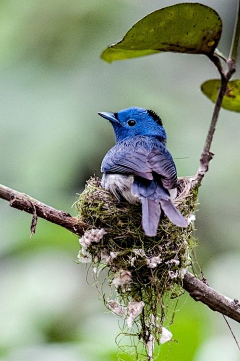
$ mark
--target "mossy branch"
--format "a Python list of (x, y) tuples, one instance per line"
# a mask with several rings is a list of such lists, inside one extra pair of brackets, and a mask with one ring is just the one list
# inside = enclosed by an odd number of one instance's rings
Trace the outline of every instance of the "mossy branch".
[[(35, 223), (34, 231), (35, 231), (37, 216), (64, 228), (79, 236), (84, 234), (84, 230), (88, 226), (77, 218), (70, 215), (70, 214), (60, 210), (55, 209), (25, 194), (4, 186), (0, 184), (0, 198), (9, 201), (10, 206), (19, 210), (32, 214), (35, 221), (31, 223), (31, 233), (33, 233), (32, 224)], [(197, 301), (199, 301), (206, 305), (211, 309), (220, 313), (240, 323), (240, 305), (239, 301), (235, 299), (233, 300), (219, 293), (191, 274), (192, 273), (187, 272), (184, 277), (182, 287)]]

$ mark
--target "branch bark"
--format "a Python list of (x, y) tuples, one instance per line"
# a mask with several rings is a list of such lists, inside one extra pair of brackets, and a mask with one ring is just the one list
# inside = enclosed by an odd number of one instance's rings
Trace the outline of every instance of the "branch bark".
[(217, 123), (222, 104), (223, 98), (225, 94), (227, 89), (228, 83), (236, 69), (235, 66), (235, 60), (229, 59), (227, 62), (228, 70), (224, 73), (220, 64), (220, 60), (214, 55), (210, 58), (217, 67), (220, 73), (221, 77), (221, 85), (219, 91), (217, 100), (215, 104), (211, 122), (205, 143), (201, 156), (200, 161), (199, 167), (197, 173), (195, 177), (195, 181), (200, 185), (203, 178), (204, 178), (205, 174), (208, 170), (210, 162), (215, 154), (211, 152), (211, 146)]
[(38, 217), (42, 218), (50, 222), (58, 225), (68, 230), (77, 235), (82, 235), (84, 231), (84, 223), (80, 222), (80, 220), (72, 216), (68, 213), (61, 210), (55, 209), (25, 194), (12, 189), (2, 185), (0, 185), (0, 198), (9, 201), (9, 205), (14, 208), (24, 211), (33, 215), (31, 226), (31, 234), (35, 233), (37, 218)]
[[(31, 223), (31, 231), (33, 234), (32, 226), (34, 222), (34, 231), (35, 229), (37, 216), (64, 228), (79, 236), (84, 234), (85, 224), (78, 219), (63, 211), (55, 209), (23, 193), (21, 193), (10, 188), (0, 185), (0, 198), (9, 201), (9, 205), (14, 208), (24, 211), (33, 215), (33, 219)], [(195, 300), (203, 303), (211, 309), (220, 313), (240, 323), (240, 305), (239, 301), (231, 299), (219, 293), (191, 274), (192, 273), (187, 272), (183, 280), (183, 287)]]
[(211, 310), (216, 311), (240, 323), (240, 302), (236, 299), (233, 300), (220, 293), (219, 293), (207, 285), (202, 281), (192, 275), (191, 273), (187, 272), (183, 280), (183, 287), (190, 295), (195, 301), (199, 301), (203, 303), (208, 306)]

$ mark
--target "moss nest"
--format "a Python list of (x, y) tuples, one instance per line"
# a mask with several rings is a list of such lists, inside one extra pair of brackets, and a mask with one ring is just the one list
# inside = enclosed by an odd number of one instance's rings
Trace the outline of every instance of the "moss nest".
[(79, 219), (85, 223), (85, 234), (80, 240), (81, 249), (78, 256), (79, 262), (90, 263), (93, 267), (96, 279), (99, 275), (99, 271), (107, 267), (108, 273), (107, 281), (112, 299), (104, 294), (103, 296), (106, 306), (114, 313), (123, 317), (124, 323), (123, 328), (127, 334), (135, 335), (142, 341), (147, 359), (152, 361), (154, 352), (154, 343), (163, 343), (170, 339), (169, 332), (162, 326), (166, 316), (166, 299), (177, 297), (182, 293), (181, 283), (187, 268), (192, 265), (191, 252), (196, 244), (193, 234), (194, 230), (193, 215), (196, 209), (198, 188), (192, 186), (191, 178), (180, 178), (178, 183), (178, 195), (174, 203), (180, 211), (189, 221), (189, 226), (185, 228), (180, 228), (174, 225), (165, 217), (161, 219), (156, 237), (147, 237), (142, 230), (141, 221), (141, 204), (132, 205), (124, 201), (119, 203), (114, 196), (101, 187), (100, 181), (96, 176), (87, 181), (86, 187), (76, 203)]

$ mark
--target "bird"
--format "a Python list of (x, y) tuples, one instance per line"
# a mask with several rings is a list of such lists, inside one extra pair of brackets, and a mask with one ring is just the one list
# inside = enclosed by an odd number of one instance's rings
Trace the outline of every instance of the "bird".
[(173, 201), (177, 194), (177, 187), (178, 181), (176, 167), (172, 157), (166, 146), (167, 136), (161, 119), (157, 113), (152, 110), (136, 107), (130, 107), (117, 112), (97, 112), (100, 116), (110, 121), (114, 131), (116, 140), (116, 144), (107, 153), (103, 159), (101, 166), (102, 177), (101, 186), (112, 193), (120, 202), (123, 198), (132, 204), (141, 202), (142, 206), (142, 227), (146, 236), (153, 237), (157, 236), (158, 226), (163, 212), (173, 224), (179, 227), (188, 227), (188, 222), (174, 205)]

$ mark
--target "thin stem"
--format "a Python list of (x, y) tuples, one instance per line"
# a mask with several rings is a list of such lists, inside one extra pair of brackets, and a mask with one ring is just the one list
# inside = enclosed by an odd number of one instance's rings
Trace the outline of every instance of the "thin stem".
[(225, 315), (223, 315), (223, 317), (229, 329), (236, 344), (240, 352), (240, 346), (234, 333), (233, 332), (231, 327)]
[(223, 54), (216, 48), (214, 52), (214, 55), (220, 58), (226, 63), (227, 62), (227, 58), (223, 55), (225, 54)]
[(226, 79), (222, 77), (221, 82), (221, 87), (220, 87), (218, 96), (217, 101), (215, 105), (213, 113), (211, 122), (206, 140), (204, 148), (204, 152), (207, 153), (209, 153), (211, 144), (213, 139), (213, 136), (215, 131), (218, 118), (221, 108), (222, 101), (227, 88), (227, 81)]
[(236, 64), (238, 54), (238, 50), (240, 34), (240, 0), (238, 2), (238, 4), (237, 13), (234, 30), (232, 42), (230, 51), (229, 55), (229, 59), (233, 60)]
[(221, 87), (220, 87), (217, 100), (215, 104), (211, 122), (207, 136), (203, 150), (201, 155), (199, 168), (197, 173), (195, 177), (195, 181), (200, 185), (203, 178), (208, 170), (209, 166), (209, 164), (214, 155), (210, 150), (218, 119), (224, 95), (227, 89), (228, 80), (223, 75), (221, 78)]
[(223, 98), (227, 90), (228, 83), (236, 69), (236, 62), (237, 58), (239, 41), (240, 37), (240, 0), (239, 0), (234, 30), (232, 43), (229, 58), (226, 63), (227, 65), (227, 69), (224, 73), (219, 57), (220, 55), (218, 51), (214, 51), (216, 52), (208, 57), (214, 64), (217, 68), (220, 74), (221, 78), (221, 85), (218, 94), (217, 100), (215, 104), (210, 126), (201, 156), (200, 161), (199, 167), (196, 175), (194, 179), (194, 183), (200, 185), (203, 178), (208, 170), (210, 162), (214, 155), (210, 150), (218, 119), (222, 104)]
[(214, 54), (209, 55), (209, 58), (214, 64), (217, 68), (221, 77), (221, 78), (225, 76), (223, 68), (220, 60), (218, 54), (214, 53)]

